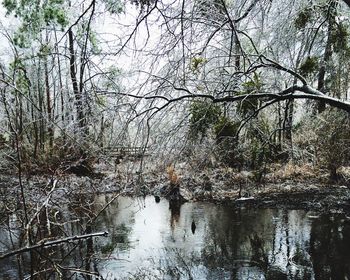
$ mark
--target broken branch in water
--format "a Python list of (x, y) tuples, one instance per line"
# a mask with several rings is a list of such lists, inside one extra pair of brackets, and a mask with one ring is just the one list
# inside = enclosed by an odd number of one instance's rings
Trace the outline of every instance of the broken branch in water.
[(83, 239), (86, 239), (94, 237), (102, 236), (106, 237), (109, 233), (105, 231), (106, 232), (100, 232), (88, 234), (81, 235), (77, 236), (73, 236), (61, 239), (50, 241), (39, 242), (39, 243), (32, 246), (29, 246), (22, 248), (0, 255), (0, 259), (4, 259), (8, 257), (26, 252), (37, 249), (52, 246), (56, 246), (62, 243), (67, 243)]

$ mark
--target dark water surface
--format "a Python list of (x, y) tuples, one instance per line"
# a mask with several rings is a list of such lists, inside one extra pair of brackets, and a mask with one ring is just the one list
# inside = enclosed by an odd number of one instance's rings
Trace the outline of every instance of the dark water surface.
[(142, 200), (135, 200), (128, 198), (122, 198), (102, 216), (98, 223), (98, 229), (108, 228), (111, 235), (108, 241), (104, 240), (99, 246), (109, 258), (99, 262), (98, 267), (100, 273), (106, 278), (123, 277), (137, 274), (140, 279), (163, 279), (165, 274), (170, 279), (350, 279), (350, 221), (346, 216), (333, 214), (320, 215), (302, 210), (262, 209), (235, 209), (234, 207), (197, 202), (181, 204), (171, 204), (164, 199), (157, 204), (152, 196)]
[[(93, 240), (94, 263), (93, 268), (105, 279), (277, 279), (350, 279), (350, 218), (342, 214), (321, 214), (300, 210), (235, 208), (231, 206), (197, 202), (191, 202), (183, 204), (171, 204), (163, 198), (158, 204), (152, 196), (141, 199), (122, 197), (113, 203), (97, 220), (92, 231), (102, 231), (107, 230), (110, 235), (106, 238), (98, 238)], [(15, 262), (1, 262), (0, 279), (11, 279), (11, 266)], [(105, 195), (97, 197), (97, 202), (103, 203), (110, 198)], [(0, 231), (1, 242), (6, 244), (6, 235)]]

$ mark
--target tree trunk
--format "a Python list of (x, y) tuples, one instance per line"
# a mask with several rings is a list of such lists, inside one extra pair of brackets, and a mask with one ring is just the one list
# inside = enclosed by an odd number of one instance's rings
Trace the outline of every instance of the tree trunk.
[(49, 140), (49, 143), (50, 153), (52, 152), (54, 133), (53, 126), (52, 109), (50, 91), (49, 77), (48, 66), (47, 57), (46, 57), (44, 62), (45, 72), (45, 83), (46, 95), (47, 111), (48, 121), (47, 128)]
[[(329, 62), (332, 56), (332, 31), (335, 24), (336, 9), (337, 5), (337, 1), (331, 1), (329, 9), (328, 22), (327, 40), (323, 57), (323, 60), (320, 67), (318, 75), (318, 80), (317, 89), (325, 94), (326, 92), (325, 78), (327, 70), (327, 65)], [(318, 113), (322, 113), (325, 109), (326, 105), (324, 101), (318, 101), (317, 104), (317, 111)]]
[(41, 82), (41, 64), (39, 59), (39, 62), (37, 74), (37, 88), (38, 108), (38, 113), (39, 133), (39, 146), (41, 151), (45, 150), (44, 149), (44, 143), (45, 137), (44, 128), (45, 128), (43, 115), (44, 111), (43, 109), (44, 107), (43, 95), (42, 91)]
[(77, 118), (79, 127), (83, 133), (85, 126), (85, 121), (84, 110), (82, 102), (82, 95), (79, 89), (78, 80), (77, 81), (76, 63), (76, 59), (74, 47), (74, 38), (72, 29), (70, 28), (68, 31), (69, 48), (70, 56), (70, 75), (74, 94), (75, 98), (75, 103), (77, 114)]
[[(63, 89), (62, 72), (61, 68), (61, 64), (60, 55), (57, 55), (57, 60), (58, 74), (57, 72), (59, 79), (58, 78), (59, 85), (58, 90), (60, 97), (61, 114), (62, 128), (65, 129), (65, 115), (64, 117), (65, 109), (64, 98)], [(55, 49), (58, 54), (59, 54), (59, 50), (57, 42), (55, 45)], [(55, 35), (55, 41), (58, 42), (56, 29), (54, 33)], [(65, 137), (65, 133), (64, 132), (63, 137)]]
[(329, 179), (333, 182), (334, 182), (338, 180), (337, 167), (334, 165), (332, 163), (329, 167), (330, 176)]

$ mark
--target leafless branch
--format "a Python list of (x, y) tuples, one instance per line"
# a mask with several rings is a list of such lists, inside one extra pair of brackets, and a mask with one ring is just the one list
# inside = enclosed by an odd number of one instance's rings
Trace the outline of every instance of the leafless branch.
[(36, 244), (35, 245), (22, 248), (0, 255), (0, 259), (4, 259), (9, 257), (27, 252), (38, 249), (48, 247), (60, 245), (64, 243), (68, 243), (80, 240), (85, 239), (102, 236), (106, 237), (108, 234), (108, 232), (99, 232), (95, 233), (81, 235), (78, 235), (56, 240), (50, 241), (46, 241)]

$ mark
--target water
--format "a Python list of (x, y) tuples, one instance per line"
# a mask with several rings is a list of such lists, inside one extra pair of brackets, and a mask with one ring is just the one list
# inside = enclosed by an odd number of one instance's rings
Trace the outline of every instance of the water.
[[(102, 231), (107, 230), (110, 235), (106, 238), (95, 238), (90, 244), (91, 249), (84, 249), (85, 244), (66, 260), (66, 265), (90, 269), (104, 279), (277, 279), (350, 279), (350, 219), (343, 214), (321, 214), (299, 210), (236, 208), (232, 206), (198, 202), (191, 202), (183, 204), (171, 204), (163, 198), (158, 204), (152, 196), (141, 199), (121, 197), (109, 206), (96, 221), (91, 231)], [(0, 279), (16, 279), (15, 259), (9, 259), (0, 263)], [(9, 241), (5, 231), (0, 228), (1, 251)], [(104, 204), (111, 197), (102, 195), (94, 199), (94, 205)], [(81, 263), (88, 253), (92, 261), (87, 265)], [(73, 278), (95, 279), (77, 273)], [(58, 248), (55, 257), (59, 257)]]
[(350, 279), (350, 222), (345, 215), (319, 215), (301, 210), (263, 209), (248, 209), (198, 202), (186, 203), (182, 205), (171, 205), (164, 199), (157, 204), (152, 196), (142, 200), (135, 200), (128, 198), (121, 198), (97, 223), (97, 229), (109, 228), (110, 234), (109, 239), (95, 245), (103, 249), (106, 259), (98, 263), (98, 269), (103, 277), (113, 279), (126, 278), (137, 274), (140, 279), (156, 279), (156, 275), (161, 279)]

